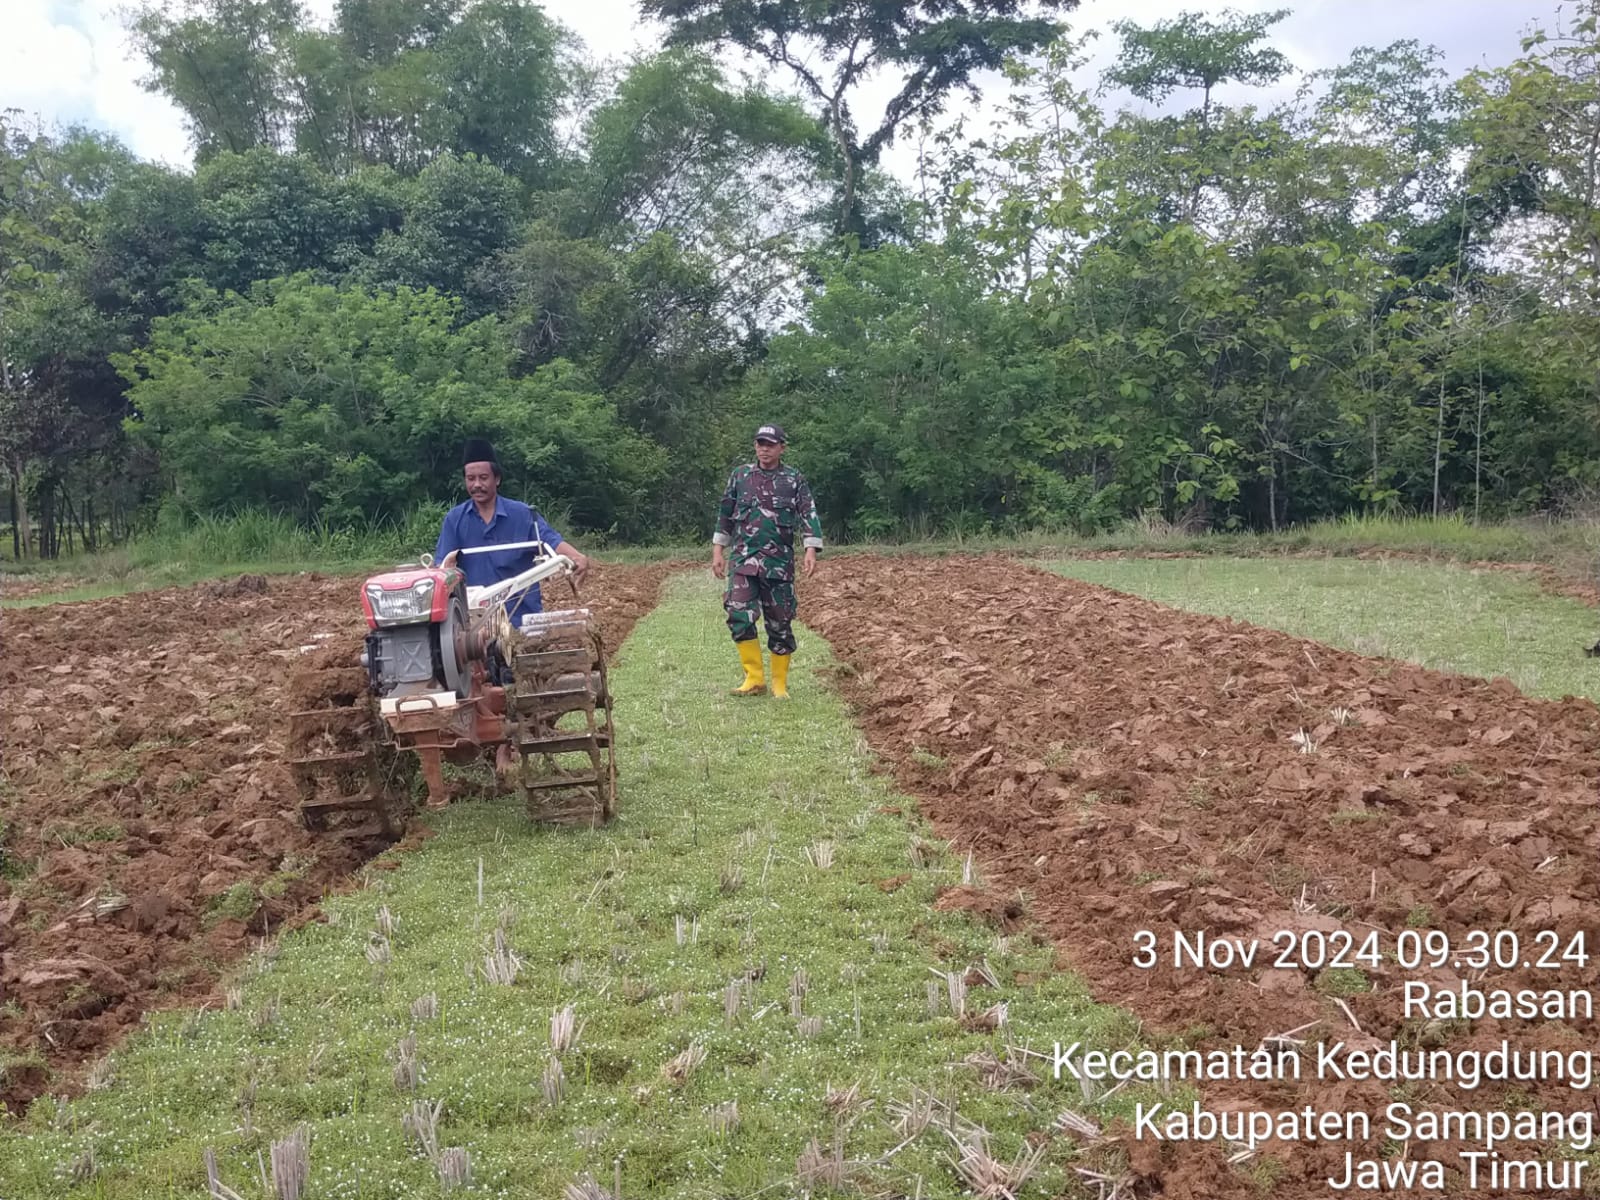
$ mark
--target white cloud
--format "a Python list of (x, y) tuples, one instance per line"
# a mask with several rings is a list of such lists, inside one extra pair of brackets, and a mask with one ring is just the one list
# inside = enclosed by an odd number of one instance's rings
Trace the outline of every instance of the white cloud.
[(5, 0), (5, 37), (0, 43), (0, 107), (19, 109), (48, 123), (81, 122), (116, 134), (138, 155), (176, 165), (186, 164), (191, 156), (180, 112), (164, 98), (147, 93), (137, 82), (145, 66), (133, 60), (130, 41), (116, 14), (116, 0)]
[(547, 15), (576, 34), (595, 56), (602, 58), (624, 58), (636, 51), (648, 51), (661, 42), (660, 28), (656, 23), (641, 21), (636, 0), (548, 0), (542, 6)]

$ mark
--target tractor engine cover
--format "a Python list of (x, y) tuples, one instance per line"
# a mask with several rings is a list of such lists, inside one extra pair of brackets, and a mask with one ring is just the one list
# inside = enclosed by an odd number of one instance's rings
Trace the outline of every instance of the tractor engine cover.
[(366, 640), (366, 657), (373, 693), (385, 697), (403, 692), (450, 690), (463, 700), (472, 692), (471, 660), (484, 658), (482, 639), (474, 636), (465, 597), (464, 574), (458, 568), (408, 567), (367, 578), (362, 587), (363, 608), (370, 630)]
[(367, 635), (366, 646), (370, 682), (373, 694), (386, 697), (401, 685), (438, 683), (434, 654), (434, 626), (426, 622), (376, 631)]

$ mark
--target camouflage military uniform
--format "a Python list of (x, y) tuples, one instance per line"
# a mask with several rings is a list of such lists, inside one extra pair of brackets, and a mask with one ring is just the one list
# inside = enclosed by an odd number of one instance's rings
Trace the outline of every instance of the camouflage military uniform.
[(729, 565), (724, 604), (735, 643), (755, 638), (757, 615), (764, 617), (769, 649), (773, 654), (792, 655), (796, 646), (791, 626), (797, 609), (794, 588), (794, 536), (799, 526), (805, 547), (823, 546), (821, 523), (809, 485), (797, 469), (780, 465), (769, 472), (750, 462), (735, 469), (720, 503), (715, 544), (728, 548)]

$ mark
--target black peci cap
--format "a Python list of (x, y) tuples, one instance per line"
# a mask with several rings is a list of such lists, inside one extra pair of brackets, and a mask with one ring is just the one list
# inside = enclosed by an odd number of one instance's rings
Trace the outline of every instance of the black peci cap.
[(498, 460), (493, 446), (489, 441), (479, 438), (471, 438), (465, 442), (462, 461), (463, 466), (480, 462), (487, 462), (498, 466)]
[(759, 442), (771, 442), (781, 444), (786, 444), (786, 436), (782, 427), (775, 424), (762, 424), (755, 433), (755, 440)]

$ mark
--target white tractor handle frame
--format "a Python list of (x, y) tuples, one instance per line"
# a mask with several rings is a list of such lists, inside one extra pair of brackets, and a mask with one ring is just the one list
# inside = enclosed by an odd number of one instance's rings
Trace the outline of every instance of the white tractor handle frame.
[(565, 555), (549, 553), (547, 543), (535, 541), (463, 549), (459, 553), (467, 554), (526, 549), (537, 549), (544, 552), (529, 569), (510, 578), (486, 587), (467, 587), (467, 603), (470, 610), (482, 610), (501, 604), (508, 612), (534, 586), (550, 579), (568, 577), (575, 573), (576, 564)]

